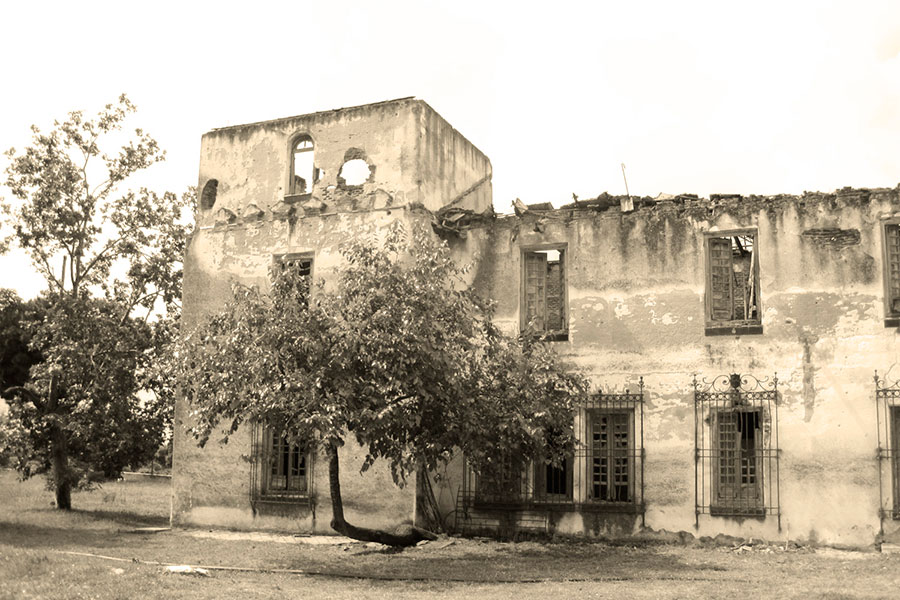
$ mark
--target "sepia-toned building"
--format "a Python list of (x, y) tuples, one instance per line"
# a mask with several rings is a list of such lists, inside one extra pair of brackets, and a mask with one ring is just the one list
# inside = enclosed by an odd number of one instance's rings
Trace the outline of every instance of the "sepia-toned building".
[[(340, 267), (339, 244), (362, 232), (375, 232), (395, 221), (430, 224), (460, 262), (474, 262), (470, 280), (479, 292), (497, 302), (496, 320), (507, 332), (539, 335), (590, 378), (595, 392), (575, 417), (577, 449), (559, 468), (536, 461), (479, 479), (459, 456), (431, 481), (440, 514), (457, 530), (509, 532), (531, 530), (590, 536), (621, 536), (685, 531), (697, 536), (727, 535), (857, 546), (900, 540), (900, 389), (896, 388), (900, 309), (900, 189), (851, 189), (797, 196), (682, 195), (651, 198), (602, 196), (561, 207), (515, 203), (516, 215), (493, 215), (490, 161), (421, 100), (406, 99), (215, 130), (202, 138), (198, 226), (185, 257), (184, 316), (186, 328), (224, 305), (233, 281), (266, 285), (270, 265), (278, 260), (326, 281)], [(226, 444), (198, 448), (181, 426), (189, 422), (188, 408), (179, 402), (175, 443), (173, 523), (330, 532), (326, 461), (285, 446), (274, 432), (248, 425)], [(414, 486), (395, 488), (386, 467), (357, 475), (365, 452), (348, 447), (342, 454), (344, 501), (349, 520), (370, 526), (389, 525), (416, 516)]]

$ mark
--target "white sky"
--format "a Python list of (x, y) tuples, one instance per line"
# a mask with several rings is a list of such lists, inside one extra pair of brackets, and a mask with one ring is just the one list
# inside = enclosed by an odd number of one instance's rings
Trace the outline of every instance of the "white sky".
[[(140, 109), (133, 121), (156, 137), (169, 156), (142, 183), (179, 192), (196, 182), (200, 136), (208, 129), (413, 95), (423, 99), (492, 159), (495, 209), (510, 213), (510, 201), (566, 203), (574, 192), (582, 198), (625, 191), (620, 164), (625, 162), (630, 192), (639, 196), (666, 193), (795, 193), (844, 187), (892, 187), (900, 183), (900, 2), (882, 0), (727, 3), (694, 1), (491, 3), (484, 0), (382, 2), (181, 2), (7, 2), (0, 9), (0, 90), (0, 149), (27, 144), (30, 124), (47, 125), (73, 108), (92, 113), (125, 91)], [(17, 254), (0, 258), (0, 286), (15, 287), (28, 298), (43, 287), (25, 258)]]

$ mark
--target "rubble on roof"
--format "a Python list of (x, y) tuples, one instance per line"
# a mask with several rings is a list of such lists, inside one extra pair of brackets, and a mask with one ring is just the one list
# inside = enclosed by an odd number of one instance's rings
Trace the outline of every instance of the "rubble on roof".
[(483, 213), (477, 213), (470, 209), (466, 209), (454, 206), (447, 206), (432, 214), (432, 227), (435, 232), (442, 237), (454, 237), (462, 239), (466, 238), (466, 229), (478, 224), (482, 224), (494, 218), (493, 206), (489, 206)]

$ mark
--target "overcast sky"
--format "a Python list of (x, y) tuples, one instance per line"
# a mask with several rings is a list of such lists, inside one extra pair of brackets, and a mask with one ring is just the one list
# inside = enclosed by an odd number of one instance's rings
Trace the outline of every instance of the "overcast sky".
[[(196, 184), (200, 136), (211, 128), (288, 116), (412, 95), (423, 99), (492, 159), (495, 209), (509, 213), (511, 201), (566, 203), (574, 192), (582, 198), (625, 191), (620, 164), (625, 162), (630, 193), (655, 196), (659, 193), (798, 193), (844, 187), (892, 187), (900, 183), (900, 2), (883, 0), (727, 3), (721, 2), (502, 2), (456, 0), (448, 2), (194, 2), (14, 2), (0, 7), (0, 90), (0, 149), (27, 144), (30, 124), (47, 125), (74, 108), (92, 113), (125, 91), (140, 109), (132, 123), (149, 131), (167, 151), (167, 162), (154, 168), (145, 182), (158, 190), (179, 191)], [(0, 259), (1, 285), (15, 287), (28, 298), (43, 286), (17, 254)]]

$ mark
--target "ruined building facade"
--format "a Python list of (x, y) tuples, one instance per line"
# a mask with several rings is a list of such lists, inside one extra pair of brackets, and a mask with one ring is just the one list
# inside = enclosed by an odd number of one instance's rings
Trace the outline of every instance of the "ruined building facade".
[[(223, 306), (233, 280), (265, 286), (272, 261), (287, 262), (327, 282), (340, 266), (339, 244), (353, 236), (380, 229), (395, 221), (429, 224), (462, 263), (475, 261), (471, 285), (497, 302), (496, 320), (510, 333), (525, 331), (541, 335), (593, 381), (594, 395), (575, 415), (576, 451), (558, 468), (535, 462), (476, 478), (459, 456), (432, 480), (439, 511), (459, 530), (539, 530), (571, 534), (620, 536), (662, 530), (865, 546), (884, 540), (900, 541), (900, 390), (896, 387), (900, 310), (900, 198), (897, 189), (850, 190), (776, 197), (694, 196), (623, 198), (606, 196), (560, 208), (518, 205), (514, 216), (492, 214), (490, 161), (421, 100), (401, 100), (215, 130), (202, 137), (199, 221), (185, 260), (184, 315), (186, 328)], [(179, 523), (328, 532), (330, 517), (326, 460), (287, 446), (263, 427), (246, 426), (227, 444), (199, 448), (184, 431), (190, 410), (180, 402), (176, 409), (173, 521)], [(357, 475), (365, 453), (350, 447), (342, 455), (344, 502), (349, 520), (377, 527), (416, 517), (414, 486), (396, 489), (386, 468)]]

